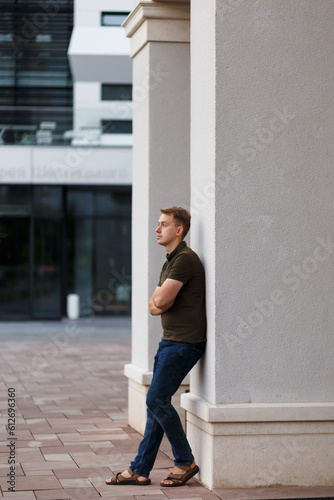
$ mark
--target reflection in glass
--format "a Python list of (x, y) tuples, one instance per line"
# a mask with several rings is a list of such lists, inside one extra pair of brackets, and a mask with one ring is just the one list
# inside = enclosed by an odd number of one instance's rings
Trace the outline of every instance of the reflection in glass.
[[(73, 0), (59, 0), (55, 2), (1, 0), (0, 29), (0, 86), (3, 90), (0, 94), (0, 101), (1, 123), (6, 126), (1, 129), (1, 144), (35, 144), (36, 133), (42, 121), (53, 121), (57, 123), (56, 133), (53, 138), (52, 144), (58, 143), (64, 132), (72, 128), (73, 120), (72, 106), (73, 102), (73, 86), (67, 54), (68, 47), (73, 26)], [(50, 16), (45, 12), (49, 8)], [(43, 4), (48, 4), (45, 10)]]
[(43, 215), (47, 214), (60, 214), (62, 211), (62, 188), (55, 186), (34, 186), (34, 213)]
[(120, 27), (121, 25), (125, 20), (129, 14), (129, 12), (103, 12), (102, 14), (101, 25), (104, 26), (118, 26)]
[(98, 256), (95, 260), (94, 273), (94, 282), (93, 305), (96, 314), (130, 314), (131, 310), (131, 225), (130, 220), (123, 220), (115, 219), (113, 220), (97, 220), (95, 228), (95, 246)]
[(60, 310), (61, 304), (60, 291), (61, 293), (60, 266), (60, 221), (56, 219), (43, 219), (35, 219), (34, 230), (34, 277), (33, 281), (34, 285), (33, 294), (33, 317), (38, 318), (49, 317), (58, 317), (62, 314)]
[(10, 185), (5, 186), (0, 186), (0, 214), (26, 214), (30, 213), (31, 209), (30, 194), (30, 186)]
[(29, 281), (30, 267), (29, 235), (30, 227), (29, 219), (23, 218), (10, 218), (0, 220), (0, 315), (4, 318), (23, 318), (28, 316), (30, 312), (29, 293), (30, 279)]
[(108, 120), (102, 119), (101, 121), (101, 125), (103, 133), (108, 134), (132, 134), (132, 120), (117, 120), (119, 119)]
[(80, 316), (87, 316), (92, 314), (111, 315), (130, 314), (131, 308), (131, 188), (123, 186), (91, 187), (28, 186), (0, 186), (0, 319), (57, 318), (66, 313), (66, 296), (70, 293), (77, 293), (80, 298)]
[(102, 88), (101, 97), (102, 100), (117, 101), (121, 100), (124, 101), (132, 101), (132, 84), (102, 84)]
[(67, 205), (69, 214), (73, 216), (94, 215), (94, 194), (91, 190), (87, 191), (83, 190), (68, 190), (67, 201)]
[(69, 288), (68, 293), (75, 293), (79, 295), (80, 303), (80, 316), (85, 316), (90, 315), (92, 311), (91, 303), (93, 275), (92, 274), (94, 242), (93, 241), (93, 221), (89, 219), (88, 220), (76, 219), (69, 222), (68, 227), (69, 231), (68, 236), (68, 256)]
[(96, 192), (96, 214), (108, 216), (112, 215), (123, 216), (131, 216), (131, 195), (128, 191), (102, 190)]

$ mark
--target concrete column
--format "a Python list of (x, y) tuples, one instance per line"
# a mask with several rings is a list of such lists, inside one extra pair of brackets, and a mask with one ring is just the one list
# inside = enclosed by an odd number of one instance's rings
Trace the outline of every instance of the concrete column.
[(191, 393), (182, 396), (181, 404), (187, 411), (187, 428), (189, 439), (201, 469), (200, 478), (208, 487), (256, 487), (274, 485), (333, 485), (334, 403), (333, 364), (334, 340), (334, 233), (333, 226), (334, 152), (333, 143), (334, 121), (334, 72), (333, 57), (334, 35), (334, 3), (330, 0), (268, 0), (244, 1), (192, 0), (191, 37), (191, 117), (191, 201), (193, 219), (191, 245), (204, 261), (207, 279), (208, 345), (205, 358), (191, 378)]
[[(134, 126), (133, 169), (133, 212), (132, 216), (133, 232), (132, 246), (133, 250), (132, 333), (132, 363), (125, 367), (125, 373), (129, 380), (129, 424), (143, 434), (146, 417), (146, 394), (151, 381), (153, 357), (162, 334), (160, 317), (150, 317), (148, 310), (148, 301), (158, 283), (160, 271), (165, 259), (165, 249), (157, 245), (155, 231), (161, 208), (182, 203), (188, 205), (190, 201), (190, 18), (189, 2), (146, 2), (139, 2), (124, 24), (127, 36), (131, 37), (131, 46), (133, 61), (133, 122)], [(185, 391), (189, 385), (187, 379), (179, 392)], [(173, 404), (179, 407), (179, 393)], [(184, 411), (180, 415), (184, 420)]]

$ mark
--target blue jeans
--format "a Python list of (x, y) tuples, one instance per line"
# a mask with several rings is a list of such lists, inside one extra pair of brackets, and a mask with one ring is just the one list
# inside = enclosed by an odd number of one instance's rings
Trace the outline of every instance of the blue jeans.
[(206, 343), (190, 343), (162, 340), (159, 344), (158, 350), (154, 359), (153, 378), (147, 396), (147, 419), (145, 431), (135, 459), (130, 465), (130, 469), (141, 476), (148, 477), (153, 467), (164, 433), (170, 442), (174, 457), (174, 462), (176, 466), (191, 464), (194, 460), (191, 449), (182, 426), (178, 413), (171, 404), (171, 399), (187, 374), (200, 358), (204, 352)]

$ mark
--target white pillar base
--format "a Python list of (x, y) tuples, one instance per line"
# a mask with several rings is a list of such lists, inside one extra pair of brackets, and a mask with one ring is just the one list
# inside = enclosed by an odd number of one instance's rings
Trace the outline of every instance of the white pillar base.
[(200, 467), (200, 481), (210, 489), (217, 488), (244, 488), (276, 486), (334, 486), (334, 403), (276, 404), (238, 404), (214, 405), (189, 393), (181, 397), (181, 404), (187, 413), (187, 435), (195, 457)]
[[(128, 421), (129, 425), (140, 433), (144, 434), (147, 413), (146, 400), (147, 393), (151, 383), (153, 373), (145, 371), (133, 364), (126, 364), (123, 371), (128, 378)], [(180, 399), (181, 395), (189, 390), (190, 377), (188, 376), (183, 381), (175, 395), (173, 396), (172, 401), (173, 405), (178, 412), (184, 428), (185, 428), (185, 410), (182, 409), (180, 405)]]

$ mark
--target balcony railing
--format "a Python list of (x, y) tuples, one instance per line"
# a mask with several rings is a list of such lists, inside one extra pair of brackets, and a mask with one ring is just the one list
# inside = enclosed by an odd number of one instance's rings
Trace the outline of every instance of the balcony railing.
[(88, 108), (84, 109), (63, 108), (37, 107), (0, 107), (0, 146), (18, 145), (23, 146), (56, 146), (60, 145), (87, 146), (132, 146), (132, 106), (131, 102), (114, 103), (105, 108), (95, 109)]

